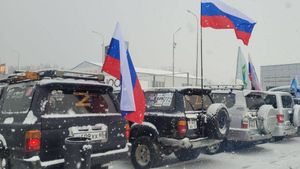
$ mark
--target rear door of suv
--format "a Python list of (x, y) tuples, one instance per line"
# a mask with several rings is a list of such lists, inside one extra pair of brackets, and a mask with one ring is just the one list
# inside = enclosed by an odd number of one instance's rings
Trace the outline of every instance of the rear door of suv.
[(63, 147), (65, 138), (70, 136), (79, 137), (88, 137), (92, 139), (93, 153), (98, 153), (124, 148), (126, 144), (125, 121), (121, 116), (117, 109), (115, 101), (113, 103), (112, 87), (108, 86), (81, 84), (61, 84), (57, 83), (55, 84), (51, 83), (51, 84), (41, 86), (45, 95), (45, 97), (43, 105), (44, 113), (41, 118), (41, 126), (42, 136), (40, 157), (42, 161), (46, 161), (63, 158), (65, 149)]
[(205, 124), (206, 124), (205, 120), (205, 116), (203, 116), (210, 105), (213, 103), (211, 98), (208, 94), (206, 90), (202, 92), (201, 90), (197, 89), (187, 89), (181, 92), (179, 93), (181, 93), (184, 100), (184, 106), (187, 124), (187, 136), (190, 138), (195, 138), (204, 137), (206, 136), (205, 131)]

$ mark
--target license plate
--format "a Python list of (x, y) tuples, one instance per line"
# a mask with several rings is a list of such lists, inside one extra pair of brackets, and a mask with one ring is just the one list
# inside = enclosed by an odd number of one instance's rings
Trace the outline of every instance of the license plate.
[(249, 124), (249, 128), (256, 128), (256, 121), (250, 121)]
[(188, 129), (197, 129), (197, 121), (195, 120), (192, 120), (188, 121)]
[(100, 131), (98, 132), (82, 133), (74, 133), (73, 136), (76, 137), (84, 137), (91, 138), (91, 140), (96, 141), (106, 141), (107, 139), (107, 132), (105, 131)]

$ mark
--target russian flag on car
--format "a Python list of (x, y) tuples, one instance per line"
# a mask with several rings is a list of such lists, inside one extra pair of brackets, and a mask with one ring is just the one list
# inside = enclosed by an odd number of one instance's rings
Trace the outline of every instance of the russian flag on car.
[(201, 23), (202, 27), (211, 27), (215, 29), (234, 29), (236, 34), (237, 38), (242, 40), (245, 45), (248, 45), (251, 34), (255, 24), (257, 24), (253, 20), (239, 11), (218, 0), (202, 0), (201, 5)]
[(121, 96), (120, 107), (122, 114), (123, 118), (127, 119), (127, 120), (141, 124), (143, 122), (145, 110), (145, 100), (144, 95), (142, 90), (134, 67), (121, 31), (119, 23), (117, 23), (113, 37), (110, 44), (109, 49), (104, 62), (102, 70), (116, 78), (121, 81)]
[(262, 89), (259, 82), (256, 72), (254, 68), (254, 66), (251, 60), (250, 55), (249, 56), (249, 77), (253, 87), (255, 90), (262, 91)]

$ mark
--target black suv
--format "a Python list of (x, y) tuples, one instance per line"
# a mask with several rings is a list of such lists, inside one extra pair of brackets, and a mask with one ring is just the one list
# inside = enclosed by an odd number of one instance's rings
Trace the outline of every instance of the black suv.
[(194, 159), (198, 157), (201, 149), (205, 147), (220, 143), (228, 134), (230, 121), (227, 109), (223, 104), (214, 104), (209, 94), (210, 93), (210, 89), (193, 88), (187, 87), (185, 88), (159, 88), (149, 89), (144, 91), (146, 103), (146, 109), (144, 121), (141, 125), (135, 123), (131, 125), (130, 134), (130, 142), (132, 143), (131, 158), (132, 163), (135, 168), (150, 168), (161, 164), (162, 159), (162, 155), (169, 155), (174, 152), (175, 156), (180, 160), (184, 161)]
[(126, 132), (129, 137), (129, 126), (119, 113), (118, 103), (113, 100), (112, 87), (103, 83), (104, 79), (104, 75), (98, 75), (64, 71), (48, 70), (49, 71), (31, 72), (25, 72), (13, 75), (5, 79), (0, 80), (2, 84), (0, 88), (0, 160), (1, 168), (23, 169), (50, 168), (63, 168), (64, 164), (64, 156), (66, 152), (64, 148), (65, 139), (68, 137), (87, 137), (91, 138), (92, 151), (91, 158), (91, 163), (92, 167), (107, 168), (107, 164), (111, 161), (127, 157), (129, 150), (126, 137)]

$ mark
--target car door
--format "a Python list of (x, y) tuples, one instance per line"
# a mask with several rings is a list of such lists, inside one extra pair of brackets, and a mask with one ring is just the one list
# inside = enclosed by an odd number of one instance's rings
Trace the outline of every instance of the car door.
[(41, 128), (42, 136), (40, 157), (42, 161), (46, 161), (63, 158), (65, 153), (64, 144), (65, 138), (72, 136), (73, 137), (88, 137), (92, 139), (92, 153), (99, 153), (117, 149), (124, 148), (126, 143), (125, 121), (118, 112), (115, 104), (113, 101), (113, 95), (109, 92), (113, 88), (106, 86), (85, 86), (81, 84), (79, 85), (53, 84), (50, 86), (45, 86), (45, 92), (47, 96), (44, 104), (45, 113), (41, 118)]

